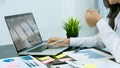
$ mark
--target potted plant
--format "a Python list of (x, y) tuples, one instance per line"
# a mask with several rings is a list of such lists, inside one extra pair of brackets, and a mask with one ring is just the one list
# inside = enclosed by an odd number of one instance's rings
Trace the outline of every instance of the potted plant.
[(69, 17), (67, 21), (64, 23), (63, 28), (64, 28), (66, 32), (67, 38), (74, 37), (78, 37), (80, 28), (81, 28), (80, 22), (77, 18)]

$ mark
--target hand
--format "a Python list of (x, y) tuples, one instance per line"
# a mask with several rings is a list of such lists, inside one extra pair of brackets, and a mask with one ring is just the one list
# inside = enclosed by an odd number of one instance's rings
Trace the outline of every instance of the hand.
[[(50, 38), (50, 39), (48, 39), (47, 44), (51, 44), (54, 43), (53, 46), (63, 46), (67, 44), (70, 44), (70, 39), (64, 38), (64, 39), (63, 38), (57, 38), (55, 37), (55, 38)], [(62, 39), (64, 40), (60, 42), (56, 42), (57, 41)], [(56, 43), (55, 42), (56, 42)]]
[(95, 10), (91, 9), (87, 9), (86, 14), (85, 12), (85, 17), (87, 24), (91, 27), (97, 26), (96, 25), (96, 23), (102, 18)]

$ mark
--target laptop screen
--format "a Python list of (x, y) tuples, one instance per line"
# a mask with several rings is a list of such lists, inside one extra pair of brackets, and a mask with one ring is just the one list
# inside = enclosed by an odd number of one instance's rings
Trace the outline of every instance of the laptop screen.
[(36, 44), (42, 43), (42, 40), (37, 26), (33, 16), (32, 13), (25, 13), (23, 14), (12, 15), (10, 16), (5, 16), (5, 20), (6, 22), (11, 36), (14, 44), (16, 47), (17, 51), (18, 51), (34, 46), (36, 46)]

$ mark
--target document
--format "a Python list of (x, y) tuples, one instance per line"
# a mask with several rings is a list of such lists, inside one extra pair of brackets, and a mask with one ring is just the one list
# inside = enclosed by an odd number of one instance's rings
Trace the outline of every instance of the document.
[(76, 60), (77, 61), (66, 61), (67, 64), (57, 65), (50, 66), (53, 68), (58, 68), (56, 67), (61, 68), (75, 68), (73, 67), (78, 68), (120, 68), (120, 64), (117, 63), (110, 60), (108, 60), (114, 57), (110, 55), (105, 53), (92, 48), (91, 49), (87, 49), (81, 50), (76, 53), (73, 51), (64, 52), (65, 54), (72, 58)]
[(20, 57), (14, 57), (2, 59), (0, 59), (0, 68), (47, 68), (47, 66), (43, 64), (39, 61), (33, 57), (31, 56), (22, 56)]
[[(55, 65), (51, 66), (51, 68), (120, 68), (120, 64), (117, 63), (107, 59), (90, 59), (86, 61), (71, 61), (71, 63), (59, 65)], [(74, 64), (74, 65), (73, 66), (73, 64)], [(76, 67), (76, 66), (77, 66), (78, 67)]]
[(99, 51), (95, 49), (91, 48), (92, 49), (88, 49), (80, 50), (77, 52), (72, 51), (64, 52), (65, 54), (76, 60), (82, 60), (95, 59), (106, 59), (104, 58), (109, 59), (113, 58), (113, 56), (103, 52)]

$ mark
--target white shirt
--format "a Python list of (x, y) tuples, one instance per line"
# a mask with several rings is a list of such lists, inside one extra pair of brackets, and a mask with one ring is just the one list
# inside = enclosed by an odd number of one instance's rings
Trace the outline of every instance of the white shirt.
[(99, 21), (98, 21), (97, 25), (96, 25), (99, 31), (99, 33), (97, 35), (89, 37), (82, 37), (74, 38), (70, 38), (70, 45), (73, 46), (88, 47), (96, 47), (103, 48), (104, 46), (107, 47), (107, 48), (111, 53), (114, 57), (117, 62), (120, 63), (120, 52), (119, 54), (120, 50), (120, 12), (117, 17), (115, 19), (115, 29), (117, 30), (112, 30), (112, 29), (106, 21), (107, 20), (102, 19)]

